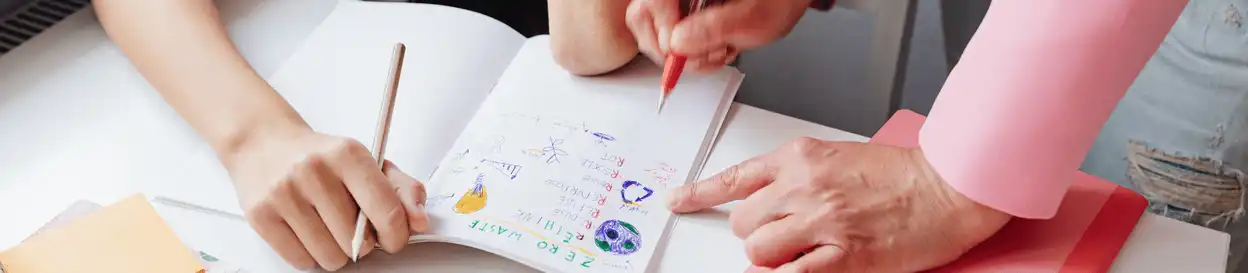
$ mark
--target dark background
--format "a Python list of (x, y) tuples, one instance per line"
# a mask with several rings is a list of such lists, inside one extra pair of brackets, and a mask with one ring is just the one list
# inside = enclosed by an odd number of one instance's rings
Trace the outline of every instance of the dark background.
[[(510, 26), (527, 37), (549, 34), (549, 26), (547, 21), (548, 15), (546, 4), (546, 0), (362, 0), (368, 2), (400, 2), (436, 4), (456, 7), (474, 11), (494, 18)], [(598, 1), (596, 0), (578, 0), (582, 1)]]

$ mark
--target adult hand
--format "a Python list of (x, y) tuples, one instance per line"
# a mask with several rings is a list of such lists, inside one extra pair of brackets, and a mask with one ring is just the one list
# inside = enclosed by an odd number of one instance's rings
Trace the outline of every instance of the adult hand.
[(422, 232), (428, 227), (428, 219), (423, 210), (425, 195), (423, 185), (388, 162), (384, 172), (365, 146), (353, 140), (300, 129), (252, 138), (236, 153), (225, 161), (236, 186), (241, 204), (251, 225), (283, 259), (293, 266), (303, 269), (310, 269), (317, 265), (328, 270), (338, 270), (349, 261), (357, 216), (361, 209), (377, 232), (368, 234), (361, 256), (371, 251), (376, 241), (387, 252), (394, 253), (402, 249), (413, 232)]
[(726, 3), (709, 5), (683, 19), (679, 0), (633, 0), (626, 12), (627, 24), (637, 40), (640, 52), (660, 65), (669, 53), (686, 57), (687, 67), (703, 72), (716, 70), (733, 61), (739, 52), (768, 44), (788, 34), (810, 5), (812, 0), (731, 0), (723, 1), (709, 0), (705, 1)]
[(756, 267), (750, 270), (757, 272), (914, 272), (933, 268), (952, 261), (999, 230), (1012, 217), (969, 200), (945, 184), (925, 160), (921, 150), (863, 143), (824, 141), (803, 137), (782, 148), (736, 165), (706, 180), (676, 188), (669, 200), (670, 209), (679, 213), (696, 211), (743, 198), (730, 214), (733, 233), (745, 241), (747, 256)]

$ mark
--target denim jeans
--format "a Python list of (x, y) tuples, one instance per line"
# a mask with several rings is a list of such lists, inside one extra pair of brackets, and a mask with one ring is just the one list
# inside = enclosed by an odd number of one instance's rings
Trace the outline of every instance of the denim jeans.
[(1149, 212), (1232, 234), (1231, 254), (1228, 258), (1228, 272), (1236, 272), (1241, 259), (1248, 239), (1248, 228), (1243, 226), (1245, 184), (1248, 180), (1244, 173), (1248, 168), (1248, 103), (1248, 0), (1192, 0), (1159, 49), (1143, 70), (1104, 126), (1082, 167), (1084, 171), (1136, 190), (1150, 200)]

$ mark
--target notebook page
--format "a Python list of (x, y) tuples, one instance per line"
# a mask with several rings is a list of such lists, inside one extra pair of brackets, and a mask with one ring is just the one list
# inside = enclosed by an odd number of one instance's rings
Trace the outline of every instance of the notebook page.
[(698, 169), (712, 137), (707, 134), (717, 129), (742, 75), (731, 67), (710, 76), (687, 73), (660, 115), (656, 114), (660, 70), (656, 65), (639, 60), (611, 76), (583, 78), (570, 75), (556, 65), (550, 54), (548, 37), (541, 36), (528, 41), (441, 164), (429, 184), (428, 208), (433, 224), (431, 233), (448, 237), (429, 240), (448, 240), (488, 250), (545, 271), (642, 272), (647, 269), (657, 248), (662, 246), (662, 237), (673, 219), (663, 202), (668, 189), (687, 182)]
[(407, 48), (394, 109), (386, 156), (413, 177), (425, 179), (449, 148), (526, 39), (503, 23), (480, 14), (445, 6), (407, 3), (342, 2), (309, 36), (304, 43), (271, 78), (270, 82), (317, 131), (353, 138), (367, 144), (372, 143), (394, 44), (402, 41)]

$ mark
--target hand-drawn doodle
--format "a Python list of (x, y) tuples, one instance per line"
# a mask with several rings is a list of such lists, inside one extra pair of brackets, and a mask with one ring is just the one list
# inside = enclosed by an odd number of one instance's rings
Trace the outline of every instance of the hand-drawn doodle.
[(601, 223), (595, 234), (595, 244), (600, 249), (607, 252), (619, 255), (627, 255), (632, 254), (639, 250), (642, 244), (642, 237), (633, 225), (619, 220), (609, 220)]
[[(631, 205), (640, 205), (640, 202), (648, 198), (653, 195), (654, 191), (651, 189), (642, 185), (636, 181), (629, 180), (625, 181), (620, 189), (620, 196), (624, 204)], [(635, 187), (639, 187), (639, 190), (646, 193), (638, 195), (631, 195), (636, 197), (630, 198), (629, 189)]]
[(487, 198), (487, 193), (483, 183), (484, 181), (484, 174), (479, 174), (472, 189), (468, 190), (455, 205), (454, 211), (460, 214), (469, 214), (480, 210), (485, 207)]
[(454, 198), (455, 194), (453, 193), (446, 193), (440, 195), (428, 197), (425, 203), (428, 206), (433, 207), (439, 205), (443, 202), (449, 199)]
[(670, 181), (677, 171), (676, 169), (671, 167), (667, 163), (660, 162), (658, 167), (654, 168), (646, 169), (645, 172), (649, 173), (652, 179), (665, 187), (667, 186), (669, 181)]
[(500, 115), (503, 117), (514, 118), (524, 120), (531, 120), (535, 126), (541, 122), (542, 118), (541, 116), (531, 115), (518, 112), (513, 112)]
[(616, 140), (614, 137), (601, 132), (594, 132), (592, 135), (596, 137), (596, 143), (601, 145), (602, 146), (606, 146), (606, 142), (608, 141), (612, 141)]
[(460, 160), (466, 157), (466, 155), (468, 155), (470, 151), (470, 149), (465, 149), (463, 152), (455, 154), (455, 155), (453, 158), (453, 160)]
[(487, 163), (494, 168), (505, 175), (509, 176), (511, 179), (515, 179), (522, 168), (522, 166), (493, 160), (488, 160), (484, 159), (480, 161), (483, 163)]
[(484, 156), (494, 155), (502, 152), (503, 147), (506, 141), (505, 137), (501, 135), (494, 135), (484, 139), (478, 140), (474, 147), (478, 148), (478, 152), (479, 152)]
[(542, 147), (543, 155), (547, 157), (546, 163), (551, 164), (560, 163), (559, 156), (564, 156), (568, 154), (558, 146), (562, 145), (564, 143), (564, 139), (557, 139), (549, 137), (550, 145), (543, 148)]
[(529, 149), (525, 149), (520, 152), (526, 156), (533, 158), (541, 158), (545, 153), (542, 149), (531, 148)]

